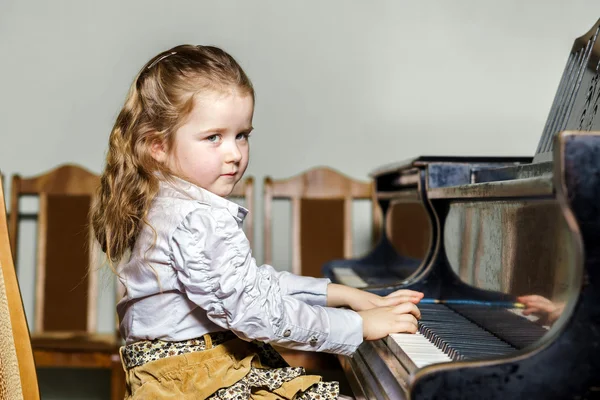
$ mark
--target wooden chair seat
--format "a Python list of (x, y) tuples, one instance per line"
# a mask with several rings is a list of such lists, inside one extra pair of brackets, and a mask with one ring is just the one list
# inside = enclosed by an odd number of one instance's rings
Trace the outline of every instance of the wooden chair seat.
[(118, 350), (121, 344), (116, 338), (114, 334), (97, 334), (66, 332), (46, 332), (48, 333), (38, 334), (32, 337), (32, 344), (35, 350), (49, 350), (86, 351), (92, 352), (97, 351), (108, 352)]
[[(118, 354), (107, 354), (103, 352), (79, 352), (61, 351), (61, 352), (41, 350), (34, 350), (34, 354), (36, 366), (41, 367), (66, 366), (72, 368), (85, 368), (94, 369), (98, 368), (107, 369), (111, 369), (115, 368), (119, 373), (123, 372)], [(120, 392), (125, 389), (114, 388)], [(120, 398), (116, 396), (112, 398)], [(117, 373), (113, 371), (111, 373)]]
[(103, 368), (111, 370), (111, 399), (119, 399), (123, 397), (124, 389), (123, 374), (119, 354), (119, 348), (122, 342), (113, 334), (65, 332), (46, 332), (32, 336), (33, 353), (37, 367)]

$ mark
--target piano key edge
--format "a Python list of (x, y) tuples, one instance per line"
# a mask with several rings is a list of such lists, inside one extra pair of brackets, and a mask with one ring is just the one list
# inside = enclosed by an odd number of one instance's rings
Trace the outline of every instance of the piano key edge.
[(408, 399), (407, 388), (407, 381), (410, 375), (383, 341), (366, 341), (361, 344), (356, 352), (352, 357), (344, 356), (337, 356), (356, 399), (378, 399), (397, 400)]

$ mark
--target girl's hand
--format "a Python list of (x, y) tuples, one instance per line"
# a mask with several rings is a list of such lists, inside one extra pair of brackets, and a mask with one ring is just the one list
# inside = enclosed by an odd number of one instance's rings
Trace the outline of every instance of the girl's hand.
[(407, 302), (396, 306), (381, 307), (359, 312), (363, 320), (363, 336), (365, 340), (374, 340), (381, 339), (392, 333), (415, 333), (418, 328), (418, 320), (421, 315), (419, 309), (412, 303)]
[(327, 305), (331, 307), (348, 307), (356, 311), (364, 311), (379, 307), (395, 306), (407, 302), (416, 304), (422, 299), (423, 293), (405, 289), (394, 292), (384, 297), (362, 290), (338, 284), (329, 284), (327, 294)]
[(522, 313), (527, 316), (531, 314), (540, 318), (539, 323), (544, 324), (552, 324), (560, 317), (565, 305), (564, 303), (554, 303), (550, 300), (544, 297), (537, 295), (528, 295), (517, 297), (517, 300), (525, 305), (525, 308)]
[(417, 304), (423, 297), (423, 293), (404, 289), (392, 293), (384, 297), (361, 290), (349, 299), (349, 303), (348, 306), (355, 311), (364, 311), (379, 307), (387, 307), (399, 305), (403, 303), (410, 303)]

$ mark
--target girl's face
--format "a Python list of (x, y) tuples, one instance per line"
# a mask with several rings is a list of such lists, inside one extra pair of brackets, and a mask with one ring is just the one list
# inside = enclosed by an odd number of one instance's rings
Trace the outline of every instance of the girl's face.
[(158, 150), (153, 145), (153, 154), (157, 160), (165, 163), (168, 168), (178, 176), (219, 196), (226, 197), (231, 193), (235, 185), (242, 177), (247, 167), (249, 159), (249, 146), (248, 137), (253, 128), (252, 123), (254, 104), (251, 96), (233, 90), (226, 93), (212, 91), (194, 99), (194, 107), (185, 123), (175, 133), (173, 149), (165, 149), (162, 145)]

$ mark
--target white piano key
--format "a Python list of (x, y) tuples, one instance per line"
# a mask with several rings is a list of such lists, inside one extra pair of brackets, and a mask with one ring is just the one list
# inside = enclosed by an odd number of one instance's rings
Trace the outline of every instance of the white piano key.
[(391, 334), (387, 339), (388, 345), (393, 349), (398, 346), (411, 360), (419, 368), (428, 365), (436, 363), (453, 361), (450, 357), (432, 343), (424, 336), (418, 332), (414, 334)]
[(528, 315), (527, 316), (523, 314), (523, 309), (517, 308), (512, 308), (507, 310), (513, 313), (529, 320), (533, 322), (536, 322), (539, 318), (536, 316), (532, 314)]
[(349, 286), (357, 288), (362, 288), (368, 286), (368, 284), (350, 268), (333, 267), (333, 273), (339, 283)]
[[(537, 322), (539, 319), (539, 317), (532, 314), (528, 315), (524, 315), (522, 309), (516, 308), (512, 308), (514, 309), (509, 309), (509, 311), (533, 322)], [(541, 325), (544, 329), (548, 330), (552, 327), (549, 325)]]

